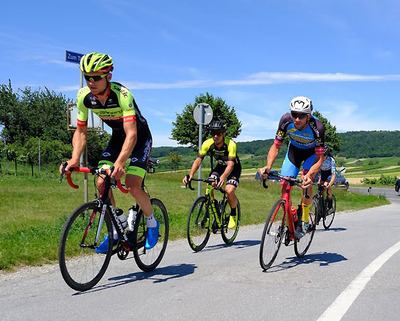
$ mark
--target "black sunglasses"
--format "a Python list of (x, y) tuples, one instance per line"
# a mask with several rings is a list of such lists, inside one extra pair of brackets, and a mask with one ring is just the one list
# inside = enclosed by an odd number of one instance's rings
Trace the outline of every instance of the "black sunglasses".
[(220, 136), (224, 133), (222, 132), (216, 131), (212, 131), (211, 134), (213, 136), (218, 135), (216, 136)]
[(88, 81), (93, 81), (95, 82), (100, 81), (100, 80), (108, 75), (108, 73), (101, 75), (94, 75), (96, 76), (90, 75), (84, 75), (85, 80)]
[(306, 118), (308, 114), (305, 113), (301, 113), (291, 112), (291, 116), (295, 119), (297, 118), (302, 119)]

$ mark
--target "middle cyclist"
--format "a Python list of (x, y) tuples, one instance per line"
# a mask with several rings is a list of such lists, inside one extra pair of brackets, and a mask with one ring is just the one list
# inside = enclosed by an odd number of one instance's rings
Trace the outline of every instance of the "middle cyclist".
[[(286, 113), (281, 117), (274, 142), (269, 150), (267, 160), (267, 165), (259, 170), (260, 174), (264, 177), (266, 177), (265, 173), (269, 173), (278, 155), (281, 146), (287, 134), (289, 137), (289, 144), (286, 156), (281, 169), (281, 175), (283, 176), (296, 178), (300, 170), (301, 163), (303, 163), (303, 169), (301, 175), (303, 189), (307, 189), (307, 192), (310, 197), (308, 199), (302, 196), (302, 216), (301, 221), (295, 232), (295, 236), (298, 240), (303, 236), (308, 227), (308, 221), (312, 199), (312, 181), (314, 177), (319, 171), (323, 161), (325, 133), (324, 127), (321, 121), (317, 118), (311, 115), (313, 107), (310, 99), (306, 97), (300, 96), (292, 99), (290, 106), (291, 113)], [(282, 180), (282, 195), (286, 186), (285, 182)]]
[[(227, 129), (226, 125), (222, 121), (216, 120), (208, 125), (208, 130), (211, 132), (212, 138), (210, 138), (203, 143), (198, 155), (191, 168), (189, 176), (190, 181), (199, 168), (203, 160), (207, 153), (217, 161), (217, 165), (212, 169), (209, 177), (215, 179), (220, 178), (216, 186), (218, 188), (222, 187), (227, 179), (225, 190), (227, 194), (228, 202), (231, 208), (230, 220), (229, 221), (228, 228), (233, 228), (237, 225), (235, 221), (236, 215), (236, 209), (238, 200), (236, 196), (235, 191), (239, 183), (239, 178), (241, 174), (241, 166), (239, 158), (236, 152), (236, 143), (230, 138), (226, 137)], [(183, 179), (184, 184), (188, 183), (186, 175)]]

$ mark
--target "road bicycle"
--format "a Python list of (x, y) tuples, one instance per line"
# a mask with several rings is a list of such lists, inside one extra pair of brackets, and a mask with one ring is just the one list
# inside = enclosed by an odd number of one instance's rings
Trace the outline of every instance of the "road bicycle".
[(329, 229), (333, 222), (335, 216), (336, 208), (336, 197), (332, 192), (332, 205), (329, 209), (328, 191), (327, 190), (327, 194), (324, 198), (323, 192), (327, 187), (323, 184), (319, 183), (315, 183), (318, 187), (318, 191), (313, 197), (317, 205), (316, 210), (316, 222), (317, 226), (322, 218), (324, 228)]
[[(124, 194), (129, 191), (121, 184), (120, 180), (116, 181), (110, 177), (112, 169), (107, 169), (95, 167), (75, 167), (67, 174), (67, 181), (72, 188), (79, 188), (71, 181), (71, 171), (94, 174), (94, 184), (96, 188), (95, 199), (81, 205), (74, 210), (67, 220), (62, 232), (59, 247), (59, 264), (62, 276), (67, 284), (74, 290), (83, 291), (90, 289), (98, 283), (106, 271), (112, 255), (117, 254), (119, 259), (125, 260), (131, 250), (139, 268), (146, 272), (154, 270), (163, 258), (167, 246), (169, 231), (169, 224), (167, 211), (164, 205), (159, 199), (150, 198), (154, 216), (160, 225), (158, 243), (151, 249), (145, 249), (145, 243), (147, 232), (147, 224), (145, 215), (137, 203), (132, 207), (137, 213), (133, 231), (125, 232), (110, 201), (109, 194), (110, 188), (119, 188)], [(109, 241), (107, 250), (105, 254), (94, 252), (106, 236), (110, 240), (116, 239), (113, 233), (113, 225), (118, 235), (118, 241)], [(97, 190), (96, 182), (99, 177), (103, 179), (102, 189)], [(143, 180), (142, 188), (148, 193)], [(64, 175), (61, 174), (60, 183)]]
[[(315, 214), (315, 208), (316, 204), (314, 200), (310, 208), (309, 221), (305, 230), (305, 234), (302, 238), (297, 239), (294, 234), (301, 216), (301, 208), (299, 205), (299, 210), (292, 206), (291, 197), (291, 191), (293, 187), (297, 187), (301, 188), (302, 181), (291, 177), (285, 177), (278, 174), (272, 176), (278, 177), (282, 180), (286, 181), (287, 184), (282, 197), (273, 206), (267, 218), (262, 235), (259, 256), (260, 266), (265, 270), (269, 269), (276, 258), (282, 243), (286, 245), (294, 244), (294, 251), (297, 257), (301, 258), (305, 255), (309, 248), (313, 239), (316, 227)], [(262, 185), (268, 189), (265, 178)], [(305, 196), (308, 199), (307, 190), (304, 190)]]
[[(192, 178), (190, 181), (187, 175), (189, 189), (194, 190), (190, 183), (193, 181), (200, 181), (208, 184), (207, 185), (205, 195), (197, 198), (192, 205), (189, 212), (187, 223), (187, 238), (190, 246), (193, 251), (198, 252), (202, 250), (206, 245), (209, 239), (211, 232), (215, 234), (220, 230), (223, 241), (227, 244), (231, 244), (235, 239), (238, 233), (239, 229), (241, 213), (239, 199), (236, 208), (236, 215), (232, 217), (235, 223), (235, 227), (230, 229), (228, 226), (230, 219), (231, 213), (225, 189), (212, 186), (215, 180), (211, 179), (198, 179)], [(223, 194), (223, 198), (218, 201), (213, 194), (216, 189)]]

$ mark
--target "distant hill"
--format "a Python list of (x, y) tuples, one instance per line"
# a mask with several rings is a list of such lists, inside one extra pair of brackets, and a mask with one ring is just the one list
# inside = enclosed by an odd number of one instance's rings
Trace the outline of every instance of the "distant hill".
[[(334, 155), (348, 158), (362, 158), (385, 157), (400, 157), (400, 131), (350, 131), (352, 132), (339, 133), (343, 143), (340, 151)], [(237, 147), (239, 155), (247, 154), (251, 154), (255, 156), (266, 156), (270, 147), (273, 142), (273, 139), (268, 139), (266, 140), (260, 140), (245, 142), (237, 142)], [(158, 158), (167, 156), (171, 152), (181, 155), (193, 155), (193, 150), (186, 147), (153, 147), (151, 156)], [(281, 157), (284, 153), (286, 149), (283, 145), (280, 155)]]

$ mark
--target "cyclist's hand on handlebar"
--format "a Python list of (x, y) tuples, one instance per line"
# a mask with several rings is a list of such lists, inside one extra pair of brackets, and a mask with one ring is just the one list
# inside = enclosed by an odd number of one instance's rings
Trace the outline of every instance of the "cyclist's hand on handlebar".
[(113, 169), (111, 174), (111, 178), (115, 178), (116, 180), (120, 180), (125, 173), (124, 167), (116, 162), (115, 162), (113, 166)]
[(267, 166), (264, 167), (260, 169), (259, 168), (259, 173), (263, 179), (269, 178), (268, 177), (269, 172), (270, 174), (270, 168)]
[(185, 175), (182, 181), (186, 186), (192, 178), (193, 177), (189, 175)]
[(304, 190), (305, 189), (312, 185), (312, 180), (309, 175), (305, 174), (307, 175), (302, 175), (302, 182), (301, 186)]
[(66, 162), (62, 162), (59, 168), (59, 172), (62, 176), (65, 172), (69, 172), (71, 168), (78, 167), (79, 165), (79, 161), (75, 161), (71, 159)]
[(222, 187), (225, 183), (225, 178), (222, 174), (222, 176), (220, 176), (219, 180), (216, 181), (216, 188), (222, 188)]

